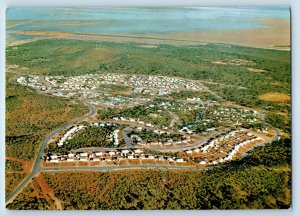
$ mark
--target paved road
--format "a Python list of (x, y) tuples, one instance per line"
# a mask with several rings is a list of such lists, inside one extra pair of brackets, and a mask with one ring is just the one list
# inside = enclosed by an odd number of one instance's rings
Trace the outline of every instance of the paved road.
[[(174, 169), (179, 170), (209, 170), (214, 168), (230, 166), (232, 164), (228, 163), (224, 163), (226, 164), (217, 165), (206, 167), (189, 166), (167, 165), (152, 164), (142, 165), (144, 164), (136, 165), (126, 165), (118, 166), (120, 165), (100, 166), (84, 166), (80, 167), (76, 166), (70, 167), (47, 167), (43, 168), (43, 172), (64, 171), (111, 171), (131, 169), (166, 169), (170, 170)], [(271, 140), (257, 146), (262, 146), (268, 143), (270, 143), (277, 140), (281, 135), (280, 131), (276, 128), (272, 128), (276, 131), (276, 133), (275, 137), (271, 139)], [(194, 144), (193, 143), (193, 147), (196, 144), (198, 145), (207, 141), (210, 138), (205, 138)], [(254, 149), (244, 155), (241, 159), (246, 157), (250, 155), (254, 150)], [(215, 136), (217, 133), (213, 134), (210, 136)]]
[(178, 150), (176, 151), (183, 150), (194, 148), (202, 145), (206, 142), (211, 138), (215, 136), (220, 133), (215, 132), (213, 133), (209, 136), (207, 136), (203, 138), (199, 141), (195, 143), (190, 145), (180, 146), (173, 147), (161, 148), (148, 148), (149, 150), (162, 151), (171, 151)]
[(128, 127), (123, 130), (123, 136), (124, 140), (130, 150), (131, 149), (135, 147), (133, 146), (131, 140), (128, 136), (128, 132), (129, 133), (133, 130), (132, 126)]
[[(31, 174), (24, 179), (18, 186), (5, 200), (7, 204), (13, 200), (31, 180), (34, 177), (41, 171), (47, 171), (45, 172), (54, 171), (75, 171), (79, 170), (96, 171), (124, 170), (125, 169), (170, 169), (193, 170), (205, 170), (214, 168), (222, 166), (217, 166), (205, 167), (201, 168), (194, 166), (188, 166), (166, 165), (135, 165), (113, 166), (99, 166), (69, 167), (50, 167), (41, 169), (42, 158), (44, 151), (46, 145), (51, 139), (62, 131), (76, 123), (80, 122), (96, 114), (97, 110), (95, 106), (91, 104), (87, 103), (90, 109), (90, 112), (82, 117), (76, 119), (62, 126), (47, 136), (41, 144), (38, 153), (36, 160), (35, 160)], [(165, 148), (151, 148), (151, 150), (166, 151), (190, 149), (204, 144), (208, 140), (212, 137), (217, 135), (219, 133), (215, 132), (210, 135), (210, 136), (202, 138), (201, 140), (193, 144), (185, 146), (181, 146)], [(133, 126), (129, 126), (123, 130), (123, 136), (128, 148), (134, 148), (130, 139), (127, 134), (133, 129)], [(274, 138), (270, 142), (277, 140), (281, 135), (280, 131), (276, 128), (274, 128), (276, 134)], [(250, 152), (244, 156), (248, 156), (251, 152)]]
[(34, 162), (32, 170), (30, 175), (25, 178), (9, 196), (7, 196), (5, 200), (6, 204), (7, 204), (13, 200), (31, 180), (34, 177), (41, 171), (41, 164), (45, 146), (53, 137), (57, 135), (62, 131), (66, 129), (74, 124), (82, 121), (96, 114), (97, 110), (95, 106), (91, 104), (87, 103), (88, 107), (89, 107), (90, 111), (89, 113), (70, 122), (62, 126), (56, 130), (54, 131), (45, 138), (41, 144), (36, 158)]
[(267, 141), (255, 146), (255, 148), (254, 148), (251, 150), (245, 153), (240, 159), (242, 159), (251, 155), (256, 148), (257, 147), (267, 145), (265, 144), (271, 143), (275, 141), (279, 140), (280, 136), (281, 138), (281, 133), (278, 128), (274, 128), (270, 126), (272, 128), (275, 130), (275, 136), (273, 138), (268, 141)]
[(169, 128), (172, 128), (176, 122), (178, 125), (182, 124), (182, 123), (179, 117), (174, 113), (170, 111), (171, 112), (169, 112), (172, 118), (172, 119), (170, 123)]
[(81, 166), (65, 167), (49, 167), (43, 168), (43, 172), (63, 171), (108, 171), (117, 170), (136, 169), (162, 169), (191, 170), (204, 170), (211, 169), (211, 167), (204, 167), (188, 166), (168, 165), (160, 165), (148, 164), (146, 165), (125, 165), (117, 166), (119, 165), (103, 166), (85, 166), (79, 167)]

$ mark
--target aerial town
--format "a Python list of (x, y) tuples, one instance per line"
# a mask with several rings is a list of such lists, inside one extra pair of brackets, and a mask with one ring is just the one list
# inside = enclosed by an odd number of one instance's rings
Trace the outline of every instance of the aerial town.
[[(79, 123), (67, 128), (50, 141), (44, 152), (44, 165), (48, 167), (73, 163), (84, 166), (86, 161), (99, 166), (141, 163), (173, 163), (201, 167), (225, 164), (243, 157), (256, 146), (272, 141), (276, 135), (276, 130), (263, 123), (263, 114), (253, 109), (222, 104), (222, 101), (214, 101), (201, 98), (201, 93), (208, 90), (201, 82), (173, 77), (118, 74), (100, 74), (90, 75), (65, 77), (61, 76), (30, 76), (22, 75), (17, 78), (17, 82), (22, 85), (31, 87), (45, 94), (86, 102), (97, 108), (98, 112), (107, 109), (118, 110), (104, 118), (96, 114), (96, 119), (90, 119), (84, 124)], [(177, 99), (169, 96), (182, 91), (199, 92), (199, 97), (189, 97)], [(90, 131), (96, 134), (93, 140), (88, 144), (82, 141), (81, 137), (93, 136)], [(137, 109), (142, 111), (147, 114), (138, 114)], [(98, 143), (97, 136), (103, 140)]]
[(105, 7), (100, 5), (92, 7), (16, 7), (9, 5), (3, 10), (6, 19), (3, 23), (5, 30), (5, 57), (2, 89), (5, 96), (5, 141), (5, 158), (5, 176), (2, 180), (5, 184), (5, 214), (9, 210), (171, 210), (283, 209), (290, 210), (293, 198), (292, 151), (295, 139), (292, 143), (292, 115), (291, 72), (294, 68), (291, 62), (291, 6), (203, 7), (187, 5), (158, 7), (152, 0), (151, 7), (139, 3), (139, 8), (122, 2), (123, 7)]

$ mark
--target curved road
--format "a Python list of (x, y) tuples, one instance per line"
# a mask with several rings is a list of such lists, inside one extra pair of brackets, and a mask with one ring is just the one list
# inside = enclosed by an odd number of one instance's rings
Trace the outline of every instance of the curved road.
[(136, 169), (143, 169), (141, 168), (148, 169), (169, 169), (196, 170), (202, 170), (211, 169), (211, 167), (207, 167), (199, 168), (195, 166), (188, 166), (168, 165), (158, 165), (150, 164), (146, 164), (144, 165), (123, 165), (99, 166), (85, 166), (79, 167), (81, 166), (65, 167), (49, 167), (43, 168), (43, 172), (62, 171), (106, 171), (117, 170)]
[[(39, 149), (38, 154), (34, 163), (31, 174), (25, 178), (9, 196), (5, 200), (6, 204), (10, 203), (35, 176), (41, 171), (49, 172), (52, 171), (78, 171), (82, 170), (91, 171), (108, 171), (113, 170), (136, 169), (169, 169), (192, 170), (206, 170), (221, 166), (213, 166), (200, 168), (195, 166), (189, 166), (167, 165), (135, 165), (109, 166), (97, 167), (93, 166), (75, 167), (48, 167), (41, 169), (42, 158), (46, 144), (55, 136), (59, 134), (62, 131), (76, 123), (80, 122), (96, 114), (97, 110), (95, 106), (91, 104), (86, 103), (90, 109), (89, 113), (70, 122), (62, 126), (47, 136), (43, 141)], [(185, 146), (172, 147), (166, 148), (149, 148), (152, 150), (166, 151), (167, 150), (180, 150), (189, 149), (203, 144), (212, 137), (219, 133), (215, 132), (210, 135), (210, 136), (202, 138), (201, 140), (193, 144)], [(130, 131), (131, 127), (130, 126), (123, 130), (123, 136), (128, 148), (133, 148), (131, 140), (127, 135)], [(272, 142), (278, 139), (281, 135), (280, 131), (276, 128), (273, 128), (276, 133), (275, 137), (269, 142)], [(248, 156), (252, 151), (244, 155)], [(262, 146), (267, 143), (266, 141)]]
[(175, 150), (179, 151), (180, 150), (184, 150), (194, 148), (200, 146), (198, 145), (202, 145), (206, 142), (211, 138), (215, 136), (220, 133), (215, 132), (213, 133), (209, 136), (207, 136), (203, 138), (199, 141), (195, 143), (189, 145), (181, 146), (172, 147), (162, 148), (148, 148), (149, 150), (160, 151), (170, 151)]
[(32, 170), (30, 175), (25, 178), (15, 189), (9, 196), (7, 196), (5, 200), (6, 204), (7, 204), (13, 200), (22, 190), (31, 180), (33, 178), (41, 171), (41, 166), (42, 158), (46, 144), (55, 136), (59, 134), (62, 131), (76, 123), (80, 122), (96, 114), (97, 110), (95, 106), (89, 103), (86, 103), (91, 111), (89, 113), (70, 122), (62, 126), (51, 133), (45, 138), (41, 144), (36, 158), (34, 162)]
[[(125, 165), (119, 166), (121, 165), (101, 166), (84, 166), (80, 167), (76, 166), (70, 167), (47, 167), (43, 168), (43, 172), (64, 171), (105, 171), (133, 169), (166, 169), (173, 170), (171, 169), (182, 170), (209, 170), (215, 168), (221, 167), (225, 167), (230, 165), (230, 163), (225, 163), (227, 164), (209, 166), (207, 167), (188, 166), (168, 165), (149, 164), (141, 165)], [(272, 128), (274, 129), (276, 133), (275, 137), (269, 141), (257, 146), (262, 146), (268, 143), (270, 143), (277, 140), (281, 135), (280, 131), (276, 128)], [(241, 159), (246, 157), (250, 155), (253, 151), (254, 149), (244, 155)]]

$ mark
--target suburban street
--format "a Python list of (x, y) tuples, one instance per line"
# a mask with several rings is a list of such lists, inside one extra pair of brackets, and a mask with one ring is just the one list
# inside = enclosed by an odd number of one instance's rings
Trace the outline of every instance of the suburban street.
[(131, 140), (128, 136), (128, 132), (129, 134), (133, 129), (132, 127), (128, 127), (124, 129), (123, 132), (123, 137), (126, 144), (129, 149), (132, 149), (133, 147)]
[[(150, 164), (144, 165), (145, 164), (135, 165), (123, 165), (93, 166), (89, 166), (57, 167), (41, 167), (45, 147), (48, 142), (62, 131), (72, 126), (72, 125), (87, 119), (93, 115), (97, 114), (97, 110), (95, 106), (89, 103), (86, 103), (90, 110), (89, 113), (70, 122), (62, 126), (51, 133), (45, 138), (41, 144), (31, 172), (17, 187), (10, 195), (5, 198), (6, 204), (10, 203), (37, 174), (41, 172), (64, 171), (111, 171), (115, 170), (138, 169), (162, 169), (193, 170), (206, 170), (218, 167), (228, 166), (228, 164), (200, 168), (195, 166), (189, 166), (167, 165)], [(174, 151), (183, 150), (197, 147), (203, 145), (206, 141), (220, 133), (214, 131), (213, 133), (192, 144), (184, 146), (180, 146), (163, 148), (150, 148), (151, 150), (160, 151)], [(123, 137), (126, 144), (129, 149), (135, 148), (127, 134), (132, 130), (134, 125), (126, 127), (123, 131)], [(267, 143), (277, 140), (281, 135), (280, 131), (276, 128), (272, 128), (275, 130), (275, 137), (270, 140), (263, 143), (259, 146), (265, 145)], [(250, 155), (252, 151), (245, 154), (244, 157)], [(116, 148), (106, 148), (109, 149), (118, 149)]]

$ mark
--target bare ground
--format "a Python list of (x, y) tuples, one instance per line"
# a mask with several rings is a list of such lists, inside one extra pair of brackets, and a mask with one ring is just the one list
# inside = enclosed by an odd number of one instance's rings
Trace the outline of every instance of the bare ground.
[(262, 100), (274, 102), (285, 103), (289, 103), (290, 101), (290, 96), (285, 94), (279, 93), (277, 93), (273, 92), (275, 93), (269, 92), (271, 93), (267, 93), (259, 95), (258, 98)]

